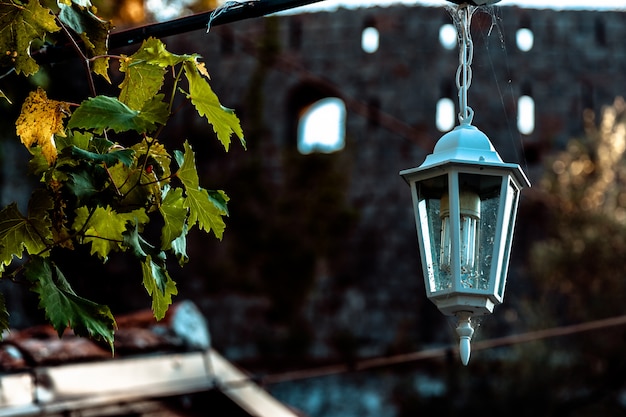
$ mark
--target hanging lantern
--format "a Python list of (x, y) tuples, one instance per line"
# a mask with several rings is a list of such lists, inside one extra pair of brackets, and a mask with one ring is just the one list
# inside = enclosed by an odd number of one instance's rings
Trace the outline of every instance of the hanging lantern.
[(463, 363), (468, 364), (470, 354), (469, 345), (473, 332), (471, 317), (492, 313), (494, 306), (503, 302), (514, 225), (520, 190), (530, 185), (519, 165), (504, 163), (485, 134), (469, 124), (462, 124), (451, 132), (443, 136), (421, 166), (400, 172), (411, 188), (427, 297), (446, 315), (456, 316), (459, 321), (460, 352)]
[(461, 32), (461, 64), (457, 72), (461, 110), (459, 114), (460, 125), (442, 137), (437, 143), (432, 154), (427, 156), (423, 164), (418, 167), (401, 171), (400, 175), (410, 184), (427, 296), (443, 314), (458, 317), (457, 333), (460, 339), (459, 349), (463, 364), (467, 365), (470, 355), (470, 342), (474, 331), (471, 318), (492, 313), (494, 307), (503, 301), (514, 226), (520, 190), (531, 185), (519, 165), (504, 163), (485, 134), (472, 125), (473, 111), (467, 105), (467, 98), (472, 50), (469, 28), (472, 6), (459, 6), (460, 20), (463, 24)]

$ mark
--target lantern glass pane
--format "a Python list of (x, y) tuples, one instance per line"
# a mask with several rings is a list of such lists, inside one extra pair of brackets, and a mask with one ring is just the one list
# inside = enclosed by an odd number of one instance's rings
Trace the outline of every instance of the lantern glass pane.
[(502, 263), (501, 263), (499, 280), (497, 293), (501, 299), (504, 297), (504, 292), (509, 260), (516, 214), (519, 197), (519, 189), (513, 181), (509, 179), (506, 194), (506, 198), (503, 209), (503, 213), (502, 230), (507, 232), (501, 237), (504, 239), (503, 246)]
[(451, 278), (450, 274), (443, 274), (440, 267), (442, 229), (442, 224), (440, 212), (442, 196), (447, 193), (448, 183), (447, 174), (430, 179), (424, 180), (417, 184), (418, 192), (418, 229), (420, 237), (420, 243), (422, 246), (422, 260), (426, 286), (429, 293), (434, 293), (452, 288)]
[[(502, 177), (496, 176), (460, 173), (459, 178), (460, 197), (461, 257), (460, 285), (463, 290), (493, 291), (493, 283), (491, 279), (491, 274), (494, 246), (496, 240), (497, 224)], [(464, 203), (463, 195), (470, 195), (479, 201), (475, 203)]]

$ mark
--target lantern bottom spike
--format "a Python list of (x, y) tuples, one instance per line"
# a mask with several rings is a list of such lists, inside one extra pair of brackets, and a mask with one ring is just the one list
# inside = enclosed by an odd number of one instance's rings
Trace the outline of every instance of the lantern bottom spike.
[(456, 330), (457, 334), (459, 337), (459, 351), (462, 363), (466, 366), (469, 362), (470, 357), (471, 353), (471, 339), (474, 333), (474, 329), (471, 323), (471, 314), (467, 312), (461, 312), (457, 314), (458, 324)]

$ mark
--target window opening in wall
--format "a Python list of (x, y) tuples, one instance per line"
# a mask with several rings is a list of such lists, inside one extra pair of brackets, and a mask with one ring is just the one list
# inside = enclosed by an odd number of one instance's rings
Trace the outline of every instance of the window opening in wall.
[(436, 109), (436, 125), (437, 129), (441, 132), (447, 132), (453, 129), (455, 125), (455, 103), (452, 99), (448, 98), (442, 98), (437, 102)]
[(345, 129), (346, 109), (345, 104), (341, 99), (334, 97), (322, 99), (312, 104), (304, 110), (300, 117), (298, 128), (298, 151), (303, 154), (309, 154), (313, 152), (331, 153), (343, 149), (345, 144)]
[(533, 98), (527, 95), (524, 95), (519, 98), (518, 103), (518, 115), (517, 119), (518, 129), (520, 133), (527, 135), (531, 134), (534, 130), (535, 126), (535, 103)]
[(380, 35), (378, 30), (374, 26), (369, 26), (364, 29), (362, 33), (361, 40), (361, 45), (364, 52), (369, 53), (373, 53), (377, 51), (379, 47)]
[(439, 40), (442, 46), (446, 49), (451, 50), (456, 48), (457, 42), (457, 31), (455, 27), (451, 24), (445, 24), (440, 27), (439, 34)]
[(516, 33), (516, 42), (518, 49), (524, 52), (530, 51), (533, 47), (534, 43), (534, 35), (532, 31), (528, 28), (519, 28)]

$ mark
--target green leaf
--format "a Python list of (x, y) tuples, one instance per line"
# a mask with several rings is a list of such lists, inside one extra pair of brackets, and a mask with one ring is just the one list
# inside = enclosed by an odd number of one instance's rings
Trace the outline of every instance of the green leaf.
[(176, 174), (176, 175), (182, 182), (186, 189), (197, 189), (199, 186), (199, 178), (197, 172), (195, 160), (195, 155), (188, 141), (184, 141), (184, 147), (185, 151), (182, 155), (178, 149), (175, 153), (176, 160), (179, 165), (179, 169)]
[(178, 293), (175, 283), (170, 277), (167, 271), (163, 265), (154, 262), (151, 256), (147, 256), (142, 264), (143, 284), (149, 294), (152, 298), (152, 308), (154, 316), (157, 320), (161, 320), (165, 315), (169, 306), (172, 302), (172, 296)]
[(156, 206), (161, 202), (161, 188), (158, 180), (153, 172), (147, 172), (134, 164), (130, 168), (118, 163), (108, 169), (116, 188), (123, 197), (120, 201), (120, 207), (123, 207), (125, 211), (139, 207), (148, 209), (149, 211), (156, 210)]
[(173, 54), (166, 50), (166, 45), (159, 39), (151, 37), (144, 41), (138, 51), (129, 58), (134, 62), (143, 62), (165, 68), (174, 66), (186, 60), (195, 59), (196, 55), (179, 55)]
[(101, 133), (106, 129), (111, 129), (116, 132), (121, 132), (131, 130), (142, 132), (143, 130), (142, 124), (138, 117), (139, 111), (131, 109), (126, 105), (115, 98), (104, 96), (97, 96), (83, 101), (79, 107), (74, 111), (68, 123), (68, 128), (73, 129), (83, 129), (92, 130), (97, 133)]
[(164, 224), (161, 233), (161, 249), (166, 250), (171, 249), (173, 241), (183, 235), (186, 224), (188, 209), (183, 206), (183, 202), (182, 189), (179, 188), (171, 189), (169, 187), (164, 190), (165, 194), (164, 198), (159, 208), (159, 210), (164, 220)]
[(143, 261), (149, 255), (156, 255), (158, 258), (162, 252), (156, 251), (155, 247), (146, 241), (139, 233), (139, 228), (137, 222), (127, 224), (127, 230), (123, 233), (124, 241), (124, 246), (130, 249), (130, 250), (134, 256)]
[(103, 154), (91, 152), (77, 147), (71, 147), (72, 154), (76, 157), (100, 163), (103, 163), (109, 166), (115, 165), (116, 163), (120, 162), (129, 167), (134, 161), (134, 151), (131, 149), (117, 149)]
[(215, 207), (226, 215), (228, 215), (228, 211), (227, 202), (231, 199), (227, 195), (223, 190), (207, 190), (209, 198), (211, 202)]
[(143, 141), (132, 146), (132, 149), (135, 150), (139, 164), (143, 165), (144, 161), (146, 161), (146, 168), (151, 165), (157, 177), (160, 179), (164, 178), (168, 180), (171, 175), (170, 165), (171, 163), (171, 157), (166, 148), (154, 139), (150, 139), (150, 144), (148, 140), (144, 139)]
[(184, 224), (182, 234), (171, 242), (171, 249), (177, 259), (179, 264), (181, 267), (188, 262), (189, 258), (187, 254), (186, 248), (188, 229), (187, 224)]
[(180, 167), (176, 174), (183, 184), (186, 196), (184, 200), (183, 206), (189, 209), (189, 218), (188, 222), (189, 228), (193, 227), (197, 222), (200, 229), (208, 232), (212, 230), (217, 238), (222, 238), (226, 226), (221, 216), (227, 214), (226, 210), (222, 209), (222, 201), (227, 201), (226, 195), (222, 192), (212, 192), (211, 198), (208, 191), (199, 187), (199, 180), (196, 168), (195, 159), (195, 155), (187, 140), (184, 144), (185, 151), (184, 154), (176, 151), (175, 156)]
[(44, 309), (47, 318), (56, 330), (60, 338), (68, 326), (72, 328), (77, 335), (102, 340), (108, 343), (113, 351), (113, 341), (116, 324), (113, 316), (107, 306), (101, 305), (76, 295), (66, 279), (59, 269), (48, 261), (36, 256), (26, 267), (25, 275), (32, 284), (32, 291), (39, 294), (39, 307)]
[(77, 197), (80, 202), (84, 202), (96, 195), (101, 191), (101, 187), (97, 184), (93, 176), (85, 170), (82, 170), (68, 174), (70, 179), (67, 184), (68, 189)]
[(88, 149), (90, 144), (93, 137), (90, 133), (86, 133), (75, 131), (68, 131), (69, 134), (64, 137), (60, 136), (55, 137), (56, 145), (58, 150), (61, 151), (67, 148), (75, 147), (86, 150)]
[(80, 148), (85, 149), (95, 152), (99, 154), (104, 154), (110, 151), (116, 144), (108, 139), (101, 137), (95, 137), (91, 140), (88, 148)]
[(119, 213), (115, 211), (108, 205), (106, 208), (98, 207), (90, 214), (89, 208), (83, 206), (76, 209), (76, 217), (72, 226), (72, 230), (77, 231), (84, 230), (83, 242), (86, 244), (91, 243), (91, 255), (97, 254), (101, 259), (106, 260), (110, 252), (127, 249), (123, 246), (124, 240), (124, 233), (127, 229), (127, 223), (137, 223), (142, 226), (148, 223), (149, 219), (143, 207), (127, 213)]
[(2, 246), (0, 246), (0, 266), (9, 265), (14, 256), (21, 259), (24, 249), (30, 254), (37, 254), (45, 251), (52, 238), (51, 223), (46, 211), (51, 205), (51, 200), (47, 199), (41, 193), (35, 193), (32, 197), (29, 203), (29, 217), (23, 216), (14, 202), (0, 211), (0, 242), (2, 242)]
[(190, 61), (184, 62), (185, 75), (189, 84), (189, 92), (188, 96), (200, 116), (205, 116), (225, 149), (228, 150), (230, 143), (230, 137), (233, 133), (239, 138), (242, 145), (245, 149), (245, 142), (242, 129), (239, 120), (232, 110), (224, 107), (220, 103), (218, 98), (211, 88), (207, 80), (199, 72), (194, 62)]
[(137, 122), (143, 131), (150, 132), (155, 130), (158, 125), (165, 125), (170, 115), (169, 111), (168, 104), (163, 101), (164, 95), (162, 94), (157, 94), (150, 99), (149, 101), (145, 102), (138, 116), (138, 120)]
[(225, 224), (222, 217), (225, 213), (221, 212), (209, 199), (207, 190), (201, 189), (187, 189), (186, 192), (187, 195), (184, 201), (184, 207), (189, 208), (189, 226), (191, 227), (197, 223), (200, 229), (207, 232), (212, 231), (218, 239), (222, 239), (225, 228)]
[(38, 71), (39, 67), (35, 60), (31, 57), (30, 51), (31, 43), (37, 39), (43, 40), (47, 33), (52, 33), (60, 30), (50, 9), (41, 6), (38, 0), (30, 0), (26, 2), (6, 1), (0, 2), (0, 66), (15, 67), (17, 74), (33, 75)]
[[(111, 23), (101, 19), (92, 12), (91, 7), (74, 1), (70, 6), (59, 2), (60, 11), (59, 17), (62, 22), (80, 36), (86, 48), (88, 57), (91, 58), (98, 56), (106, 55), (108, 50), (107, 45), (109, 33), (112, 28)], [(105, 56), (97, 59), (91, 64), (94, 72), (99, 75), (103, 76), (106, 80), (110, 82), (108, 74), (108, 63), (109, 59)]]
[(165, 68), (157, 64), (145, 60), (142, 56), (146, 54), (141, 50), (131, 56), (121, 60), (120, 67), (120, 71), (125, 73), (124, 81), (119, 85), (120, 91), (119, 100), (135, 110), (141, 110), (145, 103), (152, 99), (160, 90), (163, 84)]
[(9, 314), (7, 310), (4, 296), (1, 292), (0, 295), (0, 340), (2, 340), (2, 336), (4, 332), (4, 331), (9, 330)]

